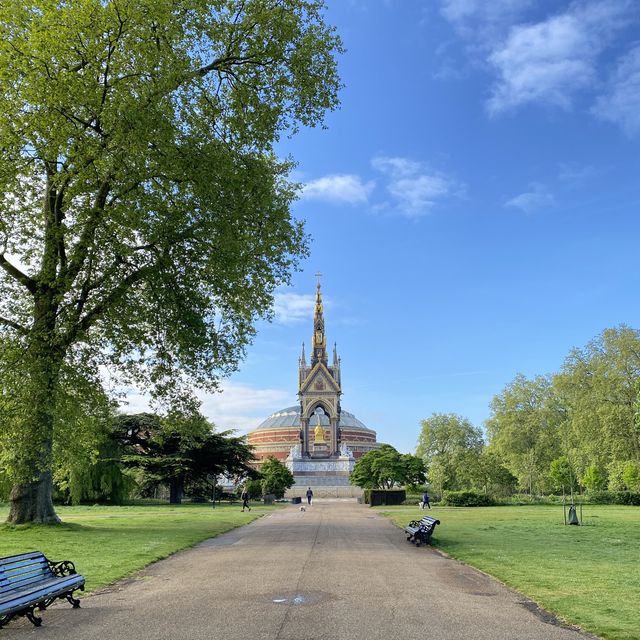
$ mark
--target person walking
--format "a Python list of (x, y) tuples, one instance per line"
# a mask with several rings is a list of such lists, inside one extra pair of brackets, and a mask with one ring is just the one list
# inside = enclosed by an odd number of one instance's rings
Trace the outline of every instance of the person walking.
[(430, 500), (427, 492), (425, 491), (422, 495), (422, 500), (420, 504), (422, 509), (426, 508), (424, 507), (426, 506), (430, 509), (431, 509), (430, 502)]
[(310, 505), (312, 504), (313, 492), (311, 488), (310, 486), (306, 492), (306, 496), (308, 501), (308, 505)]
[(243, 502), (242, 507), (242, 508), (243, 513), (245, 511), (245, 507), (250, 511), (251, 509), (249, 505), (249, 502), (250, 496), (246, 488), (244, 488), (241, 495), (241, 498)]

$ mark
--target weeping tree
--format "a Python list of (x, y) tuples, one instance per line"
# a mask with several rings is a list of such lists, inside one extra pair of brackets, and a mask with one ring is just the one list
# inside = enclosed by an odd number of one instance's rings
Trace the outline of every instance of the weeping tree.
[(307, 248), (303, 227), (289, 215), (295, 191), (287, 180), (290, 163), (277, 158), (273, 147), (282, 134), (321, 123), (326, 110), (336, 107), (339, 86), (335, 58), (342, 46), (333, 29), (324, 23), (322, 0), (3, 0), (0, 8), (0, 333), (21, 355), (21, 376), (5, 407), (0, 439), (1, 465), (13, 481), (9, 522), (58, 522), (51, 499), (53, 452), (61, 423), (57, 421), (59, 391), (64, 367), (82, 372), (109, 371), (120, 383), (136, 384), (176, 405), (193, 385), (213, 389), (219, 377), (234, 370), (254, 332), (255, 320), (270, 315), (275, 287), (286, 283)]

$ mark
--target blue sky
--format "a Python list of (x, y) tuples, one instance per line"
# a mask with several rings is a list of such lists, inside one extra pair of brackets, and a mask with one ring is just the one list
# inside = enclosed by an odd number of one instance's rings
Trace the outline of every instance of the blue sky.
[(344, 87), (341, 109), (327, 116), (328, 129), (305, 131), (280, 145), (280, 152), (299, 161), (294, 177), (306, 186), (294, 210), (312, 236), (311, 255), (289, 289), (278, 292), (276, 321), (262, 324), (240, 372), (224, 383), (222, 395), (204, 397), (203, 409), (220, 427), (236, 427), (245, 432), (275, 410), (296, 403), (297, 360), (302, 342), (311, 343), (314, 273), (321, 270), (328, 341), (337, 342), (343, 370), (343, 406), (378, 432), (378, 439), (407, 452), (414, 449), (422, 420), (434, 412), (457, 412), (480, 427), (489, 415), (490, 399), (520, 372), (529, 376), (557, 371), (571, 348), (583, 345), (607, 327), (624, 323), (638, 327), (640, 273), (638, 269), (640, 102), (640, 10), (636, 2), (601, 0), (574, 2), (510, 0), (329, 0), (327, 16), (342, 36), (348, 52), (339, 60)]

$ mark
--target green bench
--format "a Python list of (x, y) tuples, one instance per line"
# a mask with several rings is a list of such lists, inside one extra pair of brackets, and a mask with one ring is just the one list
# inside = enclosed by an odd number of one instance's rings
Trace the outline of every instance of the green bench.
[(48, 560), (43, 553), (37, 551), (0, 558), (0, 628), (17, 616), (25, 616), (36, 626), (40, 626), (43, 620), (35, 614), (35, 610), (44, 610), (56, 600), (65, 598), (77, 609), (80, 605), (80, 601), (73, 597), (73, 592), (79, 589), (84, 590), (85, 578), (76, 572), (74, 564), (69, 561), (53, 562)]

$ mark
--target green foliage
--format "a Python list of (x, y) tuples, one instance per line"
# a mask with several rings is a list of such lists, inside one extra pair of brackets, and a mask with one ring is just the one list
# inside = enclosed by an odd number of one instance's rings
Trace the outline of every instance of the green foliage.
[(622, 491), (594, 491), (589, 493), (588, 502), (592, 504), (612, 504), (636, 506), (640, 506), (640, 492)]
[(258, 478), (254, 479), (250, 479), (245, 482), (244, 487), (249, 494), (251, 499), (259, 499), (263, 496), (262, 485), (262, 478)]
[(540, 376), (530, 380), (519, 374), (499, 395), (495, 396), (491, 403), (491, 416), (487, 422), (486, 427), (491, 450), (496, 453), (504, 465), (518, 479), (519, 487), (532, 493), (545, 491), (550, 464), (557, 456), (561, 441), (559, 428), (565, 416), (554, 392), (549, 378)]
[[(255, 332), (255, 321), (271, 315), (275, 288), (286, 283), (308, 249), (303, 227), (289, 212), (297, 188), (287, 180), (292, 163), (280, 160), (274, 146), (283, 134), (322, 123), (325, 111), (336, 107), (339, 85), (335, 57), (343, 50), (334, 30), (325, 24), (322, 1), (203, 0), (69, 1), (0, 3), (0, 338), (10, 340), (22, 360), (9, 381), (12, 392), (0, 412), (10, 411), (12, 438), (9, 454), (1, 444), (3, 462), (17, 482), (12, 521), (56, 519), (48, 498), (59, 439), (67, 429), (59, 403), (64, 368), (89, 376), (105, 364), (121, 383), (141, 385), (182, 411), (193, 410), (193, 385), (214, 389), (220, 377), (235, 370)], [(35, 487), (47, 509), (34, 517), (27, 502)]]
[(567, 493), (571, 492), (577, 489), (577, 484), (575, 474), (569, 461), (566, 456), (561, 456), (550, 463), (549, 476), (552, 488), (558, 491), (563, 491)]
[(253, 453), (243, 437), (233, 437), (230, 432), (212, 433), (213, 426), (205, 417), (198, 413), (187, 415), (174, 413), (165, 418), (144, 414), (122, 416), (119, 423), (119, 439), (132, 450), (122, 458), (125, 464), (140, 471), (142, 483), (148, 486), (168, 484), (170, 488), (170, 502), (179, 504), (185, 492), (202, 497), (205, 490), (203, 484), (209, 476), (227, 475), (240, 477), (256, 475), (251, 465)]
[(409, 454), (401, 454), (392, 446), (384, 444), (379, 448), (368, 452), (357, 461), (350, 477), (351, 483), (364, 489), (390, 489), (395, 486), (416, 485), (425, 483), (425, 471), (423, 461), (417, 456)]
[(262, 477), (261, 486), (263, 495), (272, 494), (279, 499), (283, 498), (287, 489), (294, 485), (295, 481), (291, 472), (284, 464), (274, 457), (268, 457), (262, 465), (260, 472)]
[(495, 505), (495, 501), (490, 496), (470, 491), (445, 491), (442, 500), (442, 504), (447, 506), (468, 507), (491, 506)]
[(590, 492), (601, 491), (606, 489), (608, 480), (606, 473), (601, 470), (596, 464), (591, 464), (586, 470), (581, 481), (585, 488)]
[(476, 466), (477, 460), (483, 449), (483, 438), (482, 431), (471, 424), (469, 420), (459, 415), (434, 413), (427, 419), (422, 421), (416, 454), (424, 460), (430, 485), (436, 488), (439, 493), (446, 489), (469, 488), (472, 482), (469, 472), (472, 466)]
[(636, 461), (628, 461), (624, 466), (622, 473), (622, 478), (627, 489), (633, 492), (640, 492), (640, 463)]

